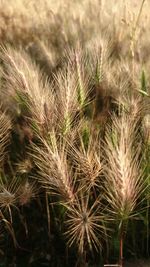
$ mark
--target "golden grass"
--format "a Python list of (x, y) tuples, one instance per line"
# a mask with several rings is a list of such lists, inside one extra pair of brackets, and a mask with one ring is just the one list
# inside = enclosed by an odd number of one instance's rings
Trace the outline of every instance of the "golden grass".
[[(51, 236), (51, 223), (69, 240), (65, 243), (76, 249), (85, 264), (92, 253), (99, 253), (101, 249), (106, 248), (108, 229), (115, 227), (119, 233), (122, 225), (131, 219), (144, 217), (145, 221), (149, 225), (149, 159), (150, 129), (149, 118), (150, 76), (149, 71), (150, 63), (150, 54), (149, 49), (150, 41), (149, 16), (150, 2), (145, 0), (131, 1), (87, 0), (78, 1), (60, 0), (18, 1), (6, 0), (0, 2), (0, 41), (1, 45), (0, 58), (0, 164), (1, 170), (0, 177), (0, 200), (1, 216), (15, 242), (15, 237), (13, 229), (13, 207), (21, 218), (25, 205), (32, 209), (34, 200), (40, 208), (44, 197), (46, 209), (45, 216), (48, 222), (48, 235)], [(149, 237), (149, 232), (147, 228), (146, 238), (148, 245)], [(141, 215), (141, 210), (147, 213)]]

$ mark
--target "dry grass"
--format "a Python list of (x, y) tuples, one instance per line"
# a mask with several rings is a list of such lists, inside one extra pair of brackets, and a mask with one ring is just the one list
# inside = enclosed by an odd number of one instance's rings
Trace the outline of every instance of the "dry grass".
[(63, 200), (67, 202), (73, 202), (74, 200), (73, 183), (74, 185), (75, 181), (73, 181), (73, 176), (71, 172), (71, 169), (67, 161), (67, 157), (66, 148), (64, 144), (65, 143), (58, 143), (56, 135), (52, 133), (50, 137), (50, 141), (46, 142), (45, 140), (41, 140), (41, 147), (37, 146), (34, 145), (32, 151), (33, 155), (32, 155), (35, 163), (38, 168), (38, 172), (40, 176), (41, 183), (45, 185), (48, 190), (50, 190), (51, 194), (54, 192), (57, 194), (59, 194), (62, 199)]
[(132, 121), (132, 113), (130, 117), (124, 113), (120, 118), (112, 117), (113, 121), (111, 127), (108, 128), (106, 134), (106, 143), (107, 145), (105, 149), (107, 162), (106, 169), (106, 193), (108, 201), (112, 207), (112, 211), (118, 215), (120, 219), (124, 220), (128, 219), (134, 210), (138, 199), (143, 192), (144, 186), (145, 181), (143, 180), (142, 173), (140, 169), (140, 160), (139, 162), (141, 145), (137, 140), (138, 126), (136, 120)]
[(12, 126), (11, 121), (7, 114), (5, 112), (1, 111), (0, 112), (0, 164), (2, 168), (3, 163), (6, 153), (6, 149), (10, 142), (11, 136), (11, 134), (10, 136)]
[[(71, 207), (67, 206), (67, 219), (65, 223), (66, 223), (67, 227), (66, 235), (69, 240), (68, 242), (69, 246), (71, 246), (75, 243), (78, 247), (79, 253), (82, 255), (86, 254), (87, 246), (91, 250), (95, 249), (99, 251), (102, 247), (102, 239), (105, 238), (106, 228), (104, 224), (105, 219), (102, 211), (100, 211), (100, 207), (101, 205), (99, 200), (95, 199), (94, 203), (90, 204), (89, 194), (84, 195), (81, 191), (80, 193), (80, 197), (75, 199), (74, 203)], [(100, 235), (101, 236), (101, 240), (97, 237)]]
[[(8, 233), (16, 244), (15, 233), (20, 238), (22, 226), (25, 232), (25, 240), (30, 239), (30, 226), (33, 220), (28, 219), (28, 210), (41, 221), (46, 219), (46, 231), (48, 232), (50, 248), (42, 250), (43, 255), (51, 252), (50, 256), (55, 258), (53, 266), (57, 266), (54, 245), (63, 239), (62, 248), (67, 260), (66, 245), (83, 258), (81, 265), (94, 260), (95, 256), (100, 254), (109, 260), (109, 243), (108, 231), (110, 227), (116, 239), (122, 226), (134, 218), (139, 219), (135, 224), (135, 231), (139, 231), (142, 239), (144, 249), (149, 251), (149, 178), (150, 132), (149, 115), (150, 79), (149, 70), (150, 55), (149, 50), (150, 38), (149, 25), (150, 21), (148, 11), (150, 7), (149, 1), (122, 1), (94, 0), (70, 1), (26, 0), (18, 1), (0, 1), (0, 41), (2, 45), (0, 55), (0, 168), (0, 215)], [(127, 242), (138, 243), (138, 236), (133, 237), (130, 229), (126, 228)], [(33, 225), (38, 234), (41, 229)], [(8, 245), (7, 240), (5, 250), (5, 255)], [(141, 224), (144, 230), (140, 232)]]

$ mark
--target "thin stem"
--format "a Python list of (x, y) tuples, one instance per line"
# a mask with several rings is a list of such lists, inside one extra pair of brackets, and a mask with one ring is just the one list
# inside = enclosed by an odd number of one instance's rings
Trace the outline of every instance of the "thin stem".
[[(147, 245), (146, 243), (147, 249), (147, 255), (149, 256), (150, 255), (149, 252), (149, 237), (150, 233), (149, 226), (149, 208), (147, 208), (146, 215), (147, 230)], [(149, 207), (150, 206), (149, 201), (148, 199), (147, 201), (147, 207)]]
[(135, 66), (135, 60), (134, 62), (135, 58), (135, 48), (136, 36), (136, 32), (140, 19), (141, 15), (145, 0), (142, 0), (142, 2), (138, 13), (137, 18), (135, 22), (135, 24), (132, 29), (131, 40), (131, 48), (132, 64), (132, 73), (133, 79), (134, 81)]
[[(120, 262), (120, 267), (123, 267), (123, 240), (124, 242), (123, 238), (124, 240), (123, 235), (123, 229), (121, 229), (120, 240), (120, 257), (119, 264)], [(122, 226), (122, 228), (123, 228), (123, 227)]]
[(11, 225), (13, 223), (12, 218), (12, 214), (10, 206), (8, 204), (8, 210), (10, 218)]
[(47, 217), (48, 231), (48, 235), (50, 239), (50, 213), (48, 199), (48, 195), (47, 191), (45, 196), (46, 202)]

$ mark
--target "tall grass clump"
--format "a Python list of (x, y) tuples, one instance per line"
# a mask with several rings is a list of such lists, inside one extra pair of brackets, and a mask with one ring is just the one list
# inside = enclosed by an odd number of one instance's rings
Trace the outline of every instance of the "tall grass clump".
[(120, 234), (120, 266), (122, 266), (123, 254), (123, 241), (126, 228), (129, 219), (132, 218), (137, 217), (139, 212), (137, 208), (138, 207), (142, 196), (142, 201), (144, 201), (144, 190), (146, 190), (146, 181), (143, 177), (142, 171), (140, 167), (140, 160), (141, 146), (140, 141), (138, 137), (138, 125), (136, 121), (131, 119), (132, 115), (123, 114), (120, 118), (113, 117), (112, 119), (113, 121), (111, 127), (107, 129), (106, 136), (106, 142), (107, 146), (105, 149), (106, 154), (106, 158), (108, 163), (106, 170), (106, 198), (109, 204), (109, 209), (112, 214), (118, 222), (118, 226)]
[(148, 1), (107, 1), (92, 0), (82, 1), (37, 1), (33, 0), (9, 1), (0, 1), (0, 238), (0, 256), (1, 266), (62, 266), (66, 267), (73, 266), (79, 267), (88, 266), (110, 266), (117, 263), (121, 267), (126, 266), (128, 258), (149, 258), (150, 236), (150, 107), (149, 43), (149, 19), (148, 12), (150, 5)]

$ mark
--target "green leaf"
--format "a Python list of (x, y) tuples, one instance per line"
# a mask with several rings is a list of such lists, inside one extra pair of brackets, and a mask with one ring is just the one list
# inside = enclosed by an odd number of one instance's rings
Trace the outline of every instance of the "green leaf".
[(147, 85), (145, 72), (146, 71), (142, 70), (141, 79), (141, 89), (138, 90), (141, 94), (149, 97), (149, 95), (147, 91)]

